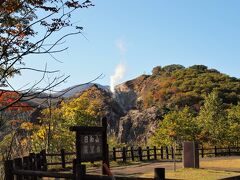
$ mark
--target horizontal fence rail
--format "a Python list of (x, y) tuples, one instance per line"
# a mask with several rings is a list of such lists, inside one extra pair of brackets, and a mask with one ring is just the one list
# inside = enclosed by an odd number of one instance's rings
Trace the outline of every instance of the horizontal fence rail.
[[(101, 175), (97, 175), (85, 174), (86, 172), (86, 165), (84, 172), (83, 172), (81, 168), (76, 168), (76, 163), (75, 165), (75, 169), (74, 167), (72, 173), (52, 172), (44, 170), (40, 160), (39, 158), (35, 158), (36, 156), (33, 157), (33, 154), (27, 158), (29, 160), (24, 162), (24, 158), (17, 158), (13, 160), (8, 160), (4, 162), (5, 170), (5, 180), (37, 180), (40, 178), (46, 177), (55, 178), (61, 178), (77, 180), (113, 180), (112, 176)], [(119, 180), (155, 180), (166, 179), (161, 177), (165, 177), (165, 169), (163, 168), (155, 168), (154, 171), (154, 178), (149, 178), (127, 177), (114, 177), (114, 179)]]
[[(12, 180), (13, 174), (17, 177), (18, 180), (25, 179), (29, 177), (33, 180), (37, 179), (39, 177), (46, 177), (65, 178), (74, 179), (75, 177), (74, 172), (70, 173), (63, 172), (65, 173), (46, 171), (53, 167), (56, 169), (62, 170), (67, 168), (68, 164), (72, 171), (74, 168), (74, 161), (73, 161), (76, 157), (76, 152), (67, 152), (63, 149), (56, 153), (48, 153), (44, 150), (37, 154), (31, 153), (27, 156), (21, 158), (17, 158), (13, 160), (5, 161), (5, 171), (6, 175), (9, 175), (8, 179)], [(125, 162), (130, 161), (142, 161), (159, 160), (168, 161), (177, 160), (181, 160), (183, 148), (163, 147), (155, 147), (130, 147), (114, 148), (109, 152), (109, 156), (110, 160), (115, 161)], [(200, 157), (212, 157), (225, 156), (240, 155), (240, 147), (211, 147), (205, 148), (202, 146), (198, 149)], [(86, 175), (86, 179), (99, 179), (99, 176)], [(108, 176), (102, 179), (110, 179)], [(125, 178), (129, 180), (131, 178)], [(138, 179), (143, 179), (142, 177)]]
[[(126, 147), (120, 148), (113, 148), (113, 149), (110, 153), (110, 159), (114, 161), (120, 161), (125, 162), (130, 161), (134, 161), (139, 160), (137, 161), (150, 160), (175, 160), (173, 159), (181, 160), (182, 156), (182, 152), (183, 150), (182, 148), (164, 147), (156, 148), (155, 146), (152, 148), (147, 147), (145, 148), (140, 148), (142, 147), (134, 148), (133, 147), (127, 148)], [(240, 155), (240, 147), (214, 147), (206, 148), (202, 147), (198, 148), (200, 158), (201, 157), (212, 157), (225, 156)]]
[[(165, 147), (159, 147), (153, 146), (155, 147), (144, 147), (146, 148), (138, 147), (131, 147), (113, 148), (113, 149), (109, 151), (109, 159), (113, 161), (123, 162), (136, 161), (143, 161), (156, 160), (171, 161), (175, 159), (180, 161), (182, 158), (182, 153), (183, 149), (181, 148)], [(64, 169), (68, 166), (66, 165), (72, 165), (73, 159), (75, 159), (75, 153), (73, 152), (67, 152), (63, 149), (58, 153), (45, 153), (43, 150), (41, 153), (46, 156), (43, 158), (46, 162), (45, 164), (46, 168), (50, 166), (59, 166)], [(218, 146), (206, 148), (202, 147), (198, 148), (200, 158), (201, 157), (207, 157), (230, 156), (235, 155), (239, 156), (240, 154), (240, 147), (216, 147)]]

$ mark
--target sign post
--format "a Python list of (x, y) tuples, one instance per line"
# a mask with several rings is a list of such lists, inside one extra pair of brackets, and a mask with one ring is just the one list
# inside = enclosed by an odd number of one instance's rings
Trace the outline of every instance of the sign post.
[(194, 142), (184, 142), (183, 145), (183, 167), (186, 168), (199, 168), (199, 158), (198, 143)]
[[(82, 162), (86, 162), (101, 161), (109, 167), (108, 147), (107, 140), (107, 119), (103, 117), (102, 122), (102, 127), (94, 126), (74, 126), (70, 127), (70, 131), (75, 131), (76, 133), (76, 165), (80, 166)], [(102, 170), (103, 174), (107, 174), (106, 173), (103, 167)]]

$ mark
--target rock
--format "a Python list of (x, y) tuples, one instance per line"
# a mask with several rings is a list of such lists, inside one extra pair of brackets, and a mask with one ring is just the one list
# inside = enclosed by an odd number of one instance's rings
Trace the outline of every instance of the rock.
[(130, 110), (125, 116), (120, 118), (119, 123), (119, 128), (118, 139), (119, 139), (121, 143), (127, 143), (133, 145), (146, 144), (148, 138), (152, 135), (156, 128), (159, 121), (157, 120), (159, 115), (158, 113), (159, 113), (158, 109), (156, 107), (152, 107), (143, 111), (137, 110)]
[(134, 90), (130, 88), (125, 84), (120, 84), (122, 85), (118, 85), (115, 89), (114, 98), (125, 113), (131, 109), (135, 108), (136, 106), (137, 95), (134, 91)]

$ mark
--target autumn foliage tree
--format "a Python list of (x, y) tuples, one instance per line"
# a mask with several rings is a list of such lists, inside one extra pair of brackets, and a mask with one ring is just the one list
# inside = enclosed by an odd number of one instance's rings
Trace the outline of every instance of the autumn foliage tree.
[[(0, 148), (0, 153), (2, 158), (7, 159), (18, 155), (22, 155), (27, 152), (30, 148), (30, 144), (28, 143), (29, 139), (29, 131), (32, 127), (32, 123), (30, 121), (30, 115), (33, 111), (34, 110), (28, 103), (19, 101), (12, 106), (0, 112), (0, 125), (1, 123), (0, 130), (1, 139)], [(0, 107), (6, 107), (8, 103), (14, 102), (19, 97), (19, 93), (15, 92), (11, 92), (1, 91), (0, 102)]]
[[(0, 127), (1, 131), (0, 140), (6, 139), (2, 142), (10, 143), (11, 148), (8, 151), (8, 155), (13, 149), (13, 141), (17, 140), (15, 133), (25, 129), (31, 129), (31, 124), (26, 119), (26, 117), (22, 118), (27, 123), (19, 124), (19, 119), (15, 117), (15, 121), (11, 121), (10, 115), (23, 114), (23, 112), (27, 112), (27, 106), (25, 102), (35, 98), (42, 93), (51, 89), (64, 81), (67, 77), (54, 74), (48, 84), (42, 87), (39, 86), (45, 79), (47, 74), (51, 73), (52, 74), (58, 72), (54, 70), (51, 71), (47, 69), (47, 66), (43, 69), (28, 66), (25, 61), (28, 56), (48, 54), (50, 58), (57, 60), (54, 56), (55, 53), (61, 52), (67, 49), (64, 45), (63, 41), (66, 37), (81, 34), (83, 30), (83, 27), (72, 21), (72, 15), (79, 10), (93, 6), (93, 4), (88, 0), (80, 2), (81, 1), (67, 0), (0, 0), (0, 88), (0, 112), (2, 117)], [(34, 83), (28, 83), (31, 85), (25, 85), (24, 88), (18, 89), (9, 82), (9, 79), (17, 75), (20, 75), (23, 70), (33, 71), (42, 73), (42, 77)], [(8, 119), (3, 118), (5, 113), (8, 113)], [(12, 129), (12, 131), (7, 131), (8, 129)], [(6, 131), (2, 131), (4, 127)]]
[[(47, 73), (53, 73), (56, 71), (49, 71), (46, 69), (40, 69), (26, 66), (24, 61), (26, 56), (33, 55), (48, 54), (54, 58), (53, 53), (61, 52), (67, 49), (67, 47), (59, 48), (58, 44), (63, 44), (62, 40), (68, 36), (74, 35), (82, 33), (83, 27), (74, 24), (71, 19), (72, 14), (79, 9), (87, 8), (94, 5), (88, 0), (82, 2), (69, 0), (1, 0), (0, 3), (0, 81), (2, 86), (8, 86), (13, 91), (17, 90), (9, 84), (8, 79), (15, 74), (19, 74), (24, 70), (29, 70), (43, 73), (43, 77)], [(43, 78), (35, 84), (21, 91), (20, 97), (6, 106), (10, 106), (21, 99), (34, 96), (33, 92), (39, 91), (37, 94), (50, 89), (66, 79), (62, 77), (60, 78), (54, 78), (45, 88), (39, 88), (37, 85)], [(3, 106), (0, 110), (4, 108)]]
[[(59, 107), (55, 107), (44, 109), (42, 113), (43, 115), (39, 123), (34, 125), (34, 130), (32, 136), (32, 146), (34, 151), (38, 151), (42, 149), (46, 149), (52, 152), (56, 152), (60, 150), (58, 149), (64, 148), (69, 151), (74, 151), (74, 147), (75, 139), (74, 133), (69, 131), (69, 127), (76, 125), (80, 125), (89, 126), (93, 125), (98, 126), (100, 125), (100, 119), (103, 115), (102, 106), (103, 108), (103, 102), (99, 98), (98, 93), (94, 94), (95, 97), (91, 96), (93, 95), (91, 90), (82, 93), (79, 97), (65, 101), (67, 102), (62, 101)], [(49, 123), (50, 125), (50, 132), (49, 130)], [(49, 138), (49, 133), (51, 134)]]

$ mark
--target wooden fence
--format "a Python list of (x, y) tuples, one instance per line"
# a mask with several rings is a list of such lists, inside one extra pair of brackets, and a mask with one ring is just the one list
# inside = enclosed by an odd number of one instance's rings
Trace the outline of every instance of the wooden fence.
[[(135, 148), (133, 147), (113, 148), (109, 153), (110, 160), (115, 161), (127, 162), (130, 161), (142, 161), (157, 160), (170, 161), (174, 160), (174, 156), (175, 157), (177, 161), (182, 159), (182, 148), (176, 148), (176, 150), (172, 147), (162, 147), (158, 148), (155, 146), (151, 148), (149, 147), (144, 148), (140, 147)], [(46, 166), (54, 166), (58, 165), (62, 167), (64, 170), (67, 166), (72, 164), (72, 159), (76, 158), (75, 157), (75, 153), (71, 152), (67, 152), (63, 149), (58, 153), (45, 153), (45, 151), (40, 152), (44, 155), (44, 159), (46, 159)], [(240, 147), (216, 147), (204, 148), (203, 146), (198, 149), (199, 151), (199, 156), (203, 158), (204, 157), (212, 157), (225, 156), (240, 155)], [(51, 160), (54, 161), (58, 161), (56, 162), (51, 162)]]
[[(77, 170), (81, 174), (81, 168), (77, 169), (75, 166), (74, 160), (76, 156), (74, 152), (67, 152), (63, 149), (58, 153), (47, 153), (43, 150), (37, 154), (32, 153), (28, 156), (21, 158), (17, 158), (13, 160), (5, 161), (5, 171), (7, 180), (13, 180), (15, 174), (17, 180), (30, 179), (35, 180), (39, 177), (52, 177), (59, 178), (76, 179)], [(125, 147), (121, 148), (113, 148), (113, 150), (109, 152), (110, 159), (114, 161), (120, 161), (124, 162), (131, 161), (157, 160), (171, 161), (175, 158), (180, 160), (182, 156), (182, 148), (176, 148), (176, 150), (172, 147), (162, 147), (158, 148), (156, 147), (151, 148), (149, 147), (144, 148), (140, 147), (137, 148), (131, 147), (128, 148)], [(223, 156), (240, 155), (240, 147), (223, 147), (219, 148), (215, 146), (216, 147), (208, 148), (201, 147), (198, 149), (200, 157), (214, 157)], [(69, 163), (69, 165), (71, 171), (62, 173), (58, 172), (54, 172), (46, 171), (51, 168), (49, 167), (58, 166), (62, 167), (57, 169), (65, 169)], [(99, 176), (86, 175), (84, 179), (100, 179)], [(103, 179), (111, 179), (110, 177), (104, 176)], [(124, 178), (118, 178), (119, 179), (124, 179), (131, 180), (131, 178)], [(138, 179), (144, 180), (144, 178), (132, 178), (133, 179)]]
[(176, 158), (176, 156), (180, 157), (182, 149), (176, 149), (176, 152), (175, 152), (173, 147), (164, 147), (158, 148), (155, 146), (152, 148), (148, 147), (144, 148), (140, 147), (136, 148), (132, 147), (128, 148), (124, 147), (120, 149), (113, 148), (112, 152), (111, 150), (110, 153), (110, 159), (112, 159), (114, 161), (121, 161), (125, 162), (130, 161), (134, 161), (153, 160), (165, 160), (174, 159), (174, 155)]
[[(157, 160), (172, 160), (175, 158), (181, 160), (182, 156), (182, 148), (178, 148), (174, 149), (173, 147), (162, 147), (158, 148), (155, 146), (152, 148), (148, 147), (144, 148), (140, 147), (136, 148), (131, 147), (129, 148), (124, 147), (119, 149), (113, 148), (113, 149), (110, 153), (110, 159), (114, 161), (121, 161), (125, 162), (130, 161)], [(198, 148), (199, 154), (202, 158), (205, 157), (212, 157), (225, 156), (240, 155), (240, 147), (214, 147), (206, 148), (202, 147)]]
[[(84, 165), (77, 165), (75, 160), (74, 162), (73, 160), (73, 166), (72, 171), (66, 172), (53, 172), (47, 171), (46, 166), (47, 163), (45, 162), (44, 157), (39, 154), (33, 154), (33, 153), (29, 156), (28, 156), (21, 158), (17, 158), (13, 160), (8, 160), (4, 162), (5, 172), (5, 180), (37, 180), (40, 178), (46, 177), (61, 178), (69, 179), (82, 180), (112, 180), (112, 176), (100, 175), (96, 175), (86, 174), (86, 166)], [(165, 179), (165, 169), (163, 168), (155, 168), (154, 171), (154, 178), (148, 178), (126, 177), (115, 177), (116, 180), (161, 180)]]

